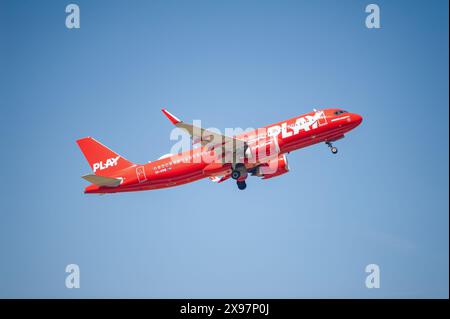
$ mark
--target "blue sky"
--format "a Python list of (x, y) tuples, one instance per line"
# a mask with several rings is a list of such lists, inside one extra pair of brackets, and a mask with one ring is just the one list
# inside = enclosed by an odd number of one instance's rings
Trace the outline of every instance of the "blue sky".
[[(2, 174), (0, 210), (0, 297), (19, 297), (260, 298), (382, 298), (448, 297), (449, 270), (448, 89), (448, 1), (376, 1), (381, 9), (381, 30), (367, 29), (364, 24), (367, 1), (76, 1), (81, 10), (81, 29), (70, 30), (65, 27), (65, 1), (0, 1), (0, 137)], [(272, 180), (249, 179), (246, 191), (239, 191), (232, 181), (217, 185), (205, 180), (172, 189), (107, 196), (91, 196), (82, 194), (86, 182), (79, 177), (90, 170), (74, 140), (91, 135), (133, 162), (146, 162), (168, 152), (174, 143), (168, 139), (172, 127), (160, 111), (163, 106), (186, 121), (200, 118), (206, 127), (259, 127), (323, 107), (341, 107), (364, 116), (364, 123), (337, 144), (340, 153), (334, 157), (323, 144), (289, 154), (290, 173)], [(381, 288), (365, 288), (365, 265), (377, 263), (381, 270)], [(79, 264), (81, 289), (65, 288), (66, 264)]]

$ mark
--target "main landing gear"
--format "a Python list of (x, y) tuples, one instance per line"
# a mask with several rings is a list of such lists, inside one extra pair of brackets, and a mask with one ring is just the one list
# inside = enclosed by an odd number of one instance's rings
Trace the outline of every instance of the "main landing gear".
[(237, 185), (240, 190), (242, 190), (246, 189), (247, 186), (245, 181), (237, 181)]
[(237, 164), (236, 164), (231, 174), (231, 177), (237, 181), (237, 185), (240, 190), (244, 190), (246, 187), (247, 186), (245, 181), (248, 175), (245, 165), (241, 163)]
[(241, 176), (241, 172), (237, 170), (233, 170), (231, 176), (232, 178), (236, 180)]
[(338, 149), (337, 148), (333, 146), (331, 142), (325, 142), (330, 149), (333, 154), (337, 154), (338, 153)]

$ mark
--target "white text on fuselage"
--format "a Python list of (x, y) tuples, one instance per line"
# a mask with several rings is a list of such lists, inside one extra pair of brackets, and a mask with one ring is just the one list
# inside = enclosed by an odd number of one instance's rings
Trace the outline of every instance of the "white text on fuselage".
[[(278, 136), (281, 132), (281, 137), (284, 139), (298, 134), (301, 131), (308, 131), (312, 129), (316, 129), (320, 125), (325, 124), (326, 122), (325, 116), (323, 111), (319, 111), (312, 115), (307, 115), (296, 119), (295, 123), (288, 125), (286, 121), (280, 125), (276, 125), (272, 126), (267, 129), (267, 136)], [(322, 122), (319, 120), (323, 120)]]

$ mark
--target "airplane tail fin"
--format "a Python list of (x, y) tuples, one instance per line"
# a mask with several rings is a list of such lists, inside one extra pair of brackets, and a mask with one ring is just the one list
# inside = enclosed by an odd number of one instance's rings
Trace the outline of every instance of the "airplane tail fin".
[(92, 169), (94, 174), (100, 176), (111, 176), (116, 172), (128, 167), (133, 166), (134, 164), (100, 143), (93, 138), (89, 137), (86, 137), (81, 139), (77, 140), (77, 143), (84, 155)]

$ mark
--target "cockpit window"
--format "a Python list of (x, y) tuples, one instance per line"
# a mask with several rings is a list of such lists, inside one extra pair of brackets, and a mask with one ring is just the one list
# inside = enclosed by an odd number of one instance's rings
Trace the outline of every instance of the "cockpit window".
[(347, 111), (343, 110), (338, 110), (334, 112), (335, 115), (339, 115), (345, 113), (349, 113)]

